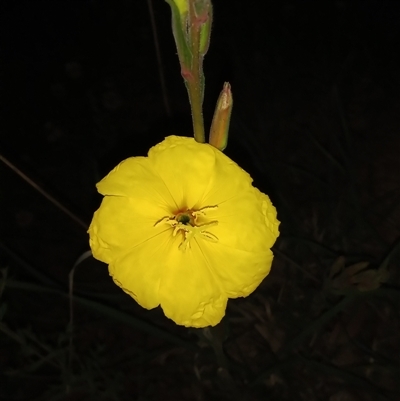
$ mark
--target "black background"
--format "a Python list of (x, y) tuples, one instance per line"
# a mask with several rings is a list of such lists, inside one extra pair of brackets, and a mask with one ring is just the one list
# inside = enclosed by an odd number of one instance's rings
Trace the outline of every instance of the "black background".
[[(70, 313), (66, 299), (7, 285), (0, 299), (3, 306), (0, 357), (5, 386), (0, 386), (0, 398), (13, 400), (50, 399), (108, 399), (167, 400), (233, 399), (231, 378), (243, 399), (369, 400), (396, 399), (398, 366), (398, 297), (399, 275), (398, 269), (400, 148), (399, 51), (400, 2), (387, 0), (295, 1), (215, 0), (211, 45), (204, 64), (206, 87), (204, 110), (207, 131), (217, 96), (226, 80), (232, 84), (234, 106), (227, 154), (254, 177), (255, 185), (270, 196), (278, 210), (282, 234), (276, 245), (277, 252), (272, 272), (256, 292), (246, 300), (231, 301), (227, 312), (231, 324), (226, 353), (236, 362), (240, 359), (234, 345), (241, 341), (249, 370), (245, 373), (236, 371), (227, 379), (215, 378), (218, 367), (208, 346), (204, 352), (169, 347), (167, 340), (77, 308), (75, 324), (76, 361), (72, 363), (76, 386), (68, 393), (61, 368), (45, 363), (31, 372), (25, 367), (36, 361), (20, 341), (31, 343), (28, 332), (57, 349), (58, 336), (66, 331)], [(28, 1), (2, 1), (0, 5), (0, 151), (1, 263), (12, 283), (27, 282), (68, 291), (68, 275), (77, 258), (89, 248), (85, 227), (101, 200), (94, 185), (126, 156), (146, 155), (148, 149), (170, 134), (192, 136), (190, 110), (171, 31), (169, 6), (161, 0), (152, 0), (171, 115), (167, 113), (163, 100), (148, 2), (135, 0)], [(346, 306), (313, 342), (309, 338), (290, 354), (288, 367), (282, 369), (279, 349), (299, 330), (341, 301), (344, 292), (327, 295), (323, 282), (335, 260), (343, 255), (346, 266), (367, 261), (376, 271), (388, 255), (390, 275), (383, 287), (392, 291), (359, 304)], [(101, 300), (195, 344), (195, 335), (165, 319), (160, 311), (144, 311), (113, 287), (104, 264), (87, 258), (76, 271), (76, 291), (122, 296), (115, 301)], [(82, 225), (60, 210), (9, 167), (22, 172), (79, 218)], [(134, 352), (132, 342), (144, 352), (143, 363), (111, 362), (113, 354)], [(87, 373), (78, 360), (94, 363), (116, 386), (94, 374), (95, 390), (89, 390)], [(355, 359), (335, 359), (342, 348), (351, 355), (354, 342), (361, 346)], [(247, 386), (267, 367), (272, 369), (267, 380), (257, 387)], [(374, 372), (352, 368), (371, 363), (372, 359), (386, 368)], [(346, 326), (351, 340), (340, 342), (340, 328)], [(335, 371), (313, 370), (313, 363), (322, 363)], [(91, 354), (92, 345), (104, 348)]]

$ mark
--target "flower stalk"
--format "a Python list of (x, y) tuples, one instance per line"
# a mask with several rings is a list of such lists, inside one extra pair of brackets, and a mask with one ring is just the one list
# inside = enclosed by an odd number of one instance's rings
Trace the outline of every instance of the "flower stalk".
[(193, 127), (195, 140), (201, 143), (205, 143), (205, 137), (204, 122), (202, 108), (204, 96), (204, 86), (205, 80), (203, 70), (203, 59), (208, 50), (210, 38), (212, 19), (212, 5), (210, 0), (165, 0), (170, 5), (172, 12), (172, 28), (181, 67), (181, 74), (183, 78), (187, 89), (192, 112)]

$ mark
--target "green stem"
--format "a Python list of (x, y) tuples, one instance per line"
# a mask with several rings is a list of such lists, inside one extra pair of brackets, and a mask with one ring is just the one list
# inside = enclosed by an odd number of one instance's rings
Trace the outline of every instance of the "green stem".
[(190, 2), (190, 8), (189, 12), (193, 17), (190, 27), (190, 32), (192, 55), (192, 60), (191, 71), (187, 74), (184, 75), (187, 85), (188, 93), (192, 111), (193, 128), (194, 132), (194, 137), (197, 142), (204, 143), (205, 141), (204, 123), (202, 109), (203, 96), (202, 91), (202, 85), (203, 81), (202, 74), (202, 63), (201, 56), (199, 51), (200, 47), (200, 37), (201, 21), (195, 17), (194, 4)]

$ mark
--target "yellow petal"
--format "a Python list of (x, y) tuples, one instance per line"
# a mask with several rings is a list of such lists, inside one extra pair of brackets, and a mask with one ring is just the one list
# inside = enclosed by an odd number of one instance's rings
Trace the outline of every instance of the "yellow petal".
[(199, 327), (214, 326), (220, 322), (225, 313), (227, 297), (221, 290), (219, 282), (207, 266), (206, 261), (196, 241), (193, 241), (189, 249), (184, 252), (172, 247), (170, 252), (165, 262), (165, 268), (163, 271), (160, 286), (160, 302), (165, 315), (177, 323), (189, 327)]
[(113, 258), (113, 252), (110, 248), (107, 243), (103, 241), (101, 237), (98, 234), (98, 226), (96, 223), (98, 212), (99, 211), (95, 212), (91, 223), (88, 230), (89, 236), (89, 244), (92, 251), (93, 256), (97, 259), (106, 263), (110, 263)]
[(209, 184), (209, 179), (213, 172), (215, 159), (215, 154), (211, 145), (198, 143), (192, 138), (173, 136), (169, 136), (161, 143), (150, 149), (149, 154), (149, 159), (158, 176), (164, 181), (179, 208), (183, 208), (192, 209), (202, 197)]
[[(97, 188), (100, 193), (104, 195), (127, 196), (138, 200), (143, 199), (154, 205), (163, 209), (165, 213), (170, 214), (172, 209), (176, 209), (176, 203), (174, 206), (174, 201), (169, 188), (153, 168), (150, 160), (146, 157), (133, 157), (125, 160), (116, 167), (104, 178), (97, 184)], [(147, 209), (141, 210), (146, 213)]]
[(250, 252), (225, 246), (224, 244), (218, 243), (213, 243), (204, 241), (201, 245), (202, 253), (214, 275), (218, 278), (219, 283), (229, 298), (245, 297), (252, 293), (269, 273), (270, 271), (273, 258), (273, 254), (270, 249), (263, 252)]
[(214, 154), (215, 160), (213, 167), (207, 179), (208, 185), (201, 199), (199, 199), (200, 205), (207, 205), (218, 204), (237, 197), (242, 191), (246, 191), (252, 188), (252, 179), (249, 174), (242, 169), (233, 161), (219, 150), (210, 145), (207, 145)]
[(209, 217), (218, 221), (218, 225), (209, 230), (218, 237), (220, 243), (234, 248), (256, 252), (263, 252), (271, 248), (279, 234), (278, 229), (279, 223), (276, 217), (276, 210), (268, 197), (252, 186), (252, 178), (235, 163), (221, 152), (215, 149), (215, 168), (209, 180), (209, 186), (200, 202), (201, 205), (219, 205), (216, 210), (210, 213)]
[(132, 198), (117, 196), (105, 196), (101, 205), (94, 215), (89, 231), (91, 242), (90, 243), (94, 257), (108, 263), (140, 244), (170, 229), (165, 226), (155, 226), (155, 224), (161, 217), (167, 213), (164, 208), (152, 204), (151, 199), (138, 197)]
[(253, 252), (263, 252), (271, 248), (275, 242), (277, 237), (277, 232), (272, 232), (271, 227), (277, 228), (278, 223), (275, 217), (267, 216), (263, 213), (263, 202), (267, 203), (269, 209), (274, 208), (268, 198), (260, 198), (252, 187), (246, 191), (239, 192), (239, 195), (225, 202), (219, 204), (217, 209), (210, 217), (218, 221), (218, 225), (209, 230), (218, 237), (220, 243), (230, 247)]
[(165, 257), (174, 241), (170, 232), (164, 232), (145, 241), (139, 244), (112, 262), (109, 266), (109, 271), (115, 283), (131, 296), (143, 307), (147, 309), (151, 309), (159, 306), (159, 289), (160, 281), (165, 267)]
[[(279, 227), (280, 223), (277, 219), (277, 213), (276, 209), (272, 204), (272, 203), (267, 195), (261, 192), (255, 187), (256, 194), (261, 202), (261, 209), (265, 219), (264, 221), (270, 232), (271, 237), (276, 239), (279, 235)], [(275, 241), (275, 239), (271, 245), (272, 246)]]

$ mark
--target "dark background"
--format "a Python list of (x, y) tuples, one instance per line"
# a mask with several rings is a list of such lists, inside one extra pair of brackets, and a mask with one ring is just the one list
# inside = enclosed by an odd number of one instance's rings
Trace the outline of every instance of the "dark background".
[[(206, 91), (204, 106), (206, 131), (210, 124), (215, 102), (225, 80), (232, 84), (234, 103), (229, 142), (225, 153), (252, 175), (258, 188), (270, 195), (282, 223), (272, 271), (255, 293), (243, 300), (230, 300), (222, 334), (230, 368), (223, 368), (204, 335), (174, 325), (158, 310), (144, 311), (112, 284), (105, 265), (84, 256), (74, 275), (74, 316), (71, 320), (68, 296), (68, 275), (78, 258), (89, 248), (85, 227), (101, 200), (94, 185), (126, 156), (146, 155), (148, 149), (170, 134), (192, 136), (190, 110), (171, 31), (169, 6), (162, 0), (152, 0), (170, 111), (164, 105), (148, 2), (143, 0), (2, 1), (0, 5), (0, 183), (0, 266), (3, 278), (0, 290), (0, 400), (156, 400), (291, 399), (343, 401), (399, 399), (399, 332), (400, 144), (399, 51), (400, 2), (387, 0), (295, 1), (215, 0), (211, 47), (205, 59)], [(21, 173), (68, 209), (75, 219), (40, 194), (16, 172)]]

